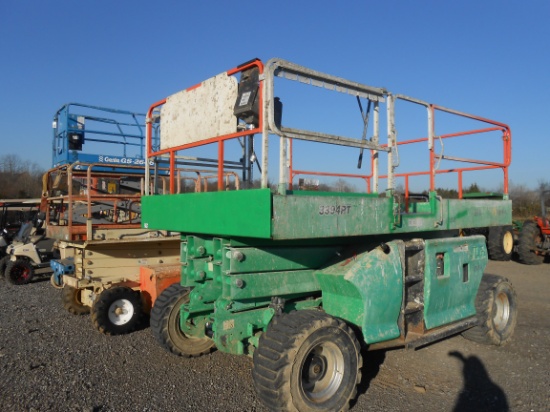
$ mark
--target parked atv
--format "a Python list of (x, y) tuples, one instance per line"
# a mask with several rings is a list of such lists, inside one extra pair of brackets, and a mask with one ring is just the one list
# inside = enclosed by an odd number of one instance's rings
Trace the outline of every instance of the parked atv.
[[(0, 257), (2, 262), (5, 262), (6, 250), (7, 246), (11, 243), (13, 239), (18, 233), (22, 224), (27, 220), (33, 220), (39, 211), (40, 199), (28, 199), (22, 200), (16, 199), (0, 200)], [(0, 276), (4, 274), (5, 265), (2, 267), (0, 262)]]
[(550, 209), (547, 205), (550, 201), (550, 191), (546, 190), (541, 193), (541, 212), (540, 216), (536, 216), (531, 220), (524, 222), (519, 235), (517, 250), (520, 261), (525, 264), (533, 265), (540, 264), (549, 259), (550, 255), (550, 223), (547, 213)]
[(7, 281), (14, 285), (20, 285), (28, 283), (32, 280), (35, 275), (43, 272), (50, 273), (51, 271), (49, 263), (51, 259), (59, 257), (59, 254), (53, 247), (55, 240), (46, 238), (45, 233), (41, 227), (43, 222), (43, 216), (39, 215), (34, 221), (27, 220), (21, 227), (12, 244), (7, 247), (7, 259), (3, 262), (5, 265), (4, 275)]

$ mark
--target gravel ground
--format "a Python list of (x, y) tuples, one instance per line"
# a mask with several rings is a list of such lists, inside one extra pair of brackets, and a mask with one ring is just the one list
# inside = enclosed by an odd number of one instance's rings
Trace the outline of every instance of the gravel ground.
[[(88, 316), (73, 316), (62, 308), (60, 291), (52, 288), (47, 279), (39, 279), (28, 285), (16, 287), (0, 280), (0, 411), (266, 411), (255, 395), (250, 374), (251, 360), (246, 357), (232, 356), (217, 352), (195, 359), (178, 358), (159, 348), (148, 327), (126, 336), (105, 337), (94, 329)], [(514, 338), (508, 345), (498, 348), (479, 345), (457, 336), (416, 351), (395, 350), (371, 352), (364, 355), (363, 377), (353, 411), (542, 411), (550, 409), (550, 370), (548, 366), (550, 348), (550, 265), (526, 266), (513, 262), (490, 262), (488, 271), (509, 276), (518, 291), (520, 317)]]

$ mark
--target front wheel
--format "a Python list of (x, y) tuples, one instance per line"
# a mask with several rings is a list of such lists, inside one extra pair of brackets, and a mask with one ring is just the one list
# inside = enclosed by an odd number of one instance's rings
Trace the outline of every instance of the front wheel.
[(509, 280), (501, 276), (495, 275), (485, 274), (482, 279), (476, 298), (476, 309), (479, 320), (478, 325), (462, 333), (465, 338), (479, 343), (500, 346), (505, 344), (510, 340), (515, 328), (517, 321), (517, 299), (515, 290)]
[(259, 397), (266, 406), (276, 411), (339, 411), (348, 409), (350, 401), (355, 397), (361, 374), (362, 361), (359, 344), (353, 332), (344, 322), (322, 312), (314, 310), (303, 310), (281, 315), (274, 319), (260, 338), (258, 346), (253, 357), (253, 381)]
[(165, 289), (156, 300), (151, 311), (150, 322), (151, 329), (153, 334), (159, 343), (167, 350), (177, 355), (187, 357), (194, 357), (209, 353), (214, 349), (214, 341), (207, 337), (194, 337), (186, 335), (180, 328), (180, 309), (182, 305), (189, 302), (189, 297), (190, 289), (184, 287), (179, 284), (173, 284)]
[(83, 290), (68, 286), (63, 287), (62, 296), (63, 307), (70, 313), (77, 315), (84, 315), (90, 313), (90, 307), (83, 304), (81, 298)]
[(114, 288), (104, 290), (98, 297), (91, 308), (91, 316), (92, 322), (98, 331), (107, 335), (117, 335), (129, 333), (135, 330), (141, 323), (143, 315), (143, 306), (140, 292), (131, 289), (127, 287), (112, 287)]
[(31, 263), (27, 259), (19, 258), (14, 261), (8, 261), (6, 265), (5, 277), (8, 282), (13, 285), (21, 285), (29, 283), (32, 279), (34, 275), (34, 270)]

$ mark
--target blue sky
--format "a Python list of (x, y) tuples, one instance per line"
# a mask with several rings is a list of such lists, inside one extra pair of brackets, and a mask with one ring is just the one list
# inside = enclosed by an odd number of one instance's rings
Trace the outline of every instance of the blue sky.
[[(0, 0), (0, 118), (2, 122), (2, 154), (14, 154), (48, 169), (51, 161), (51, 122), (54, 112), (69, 101), (143, 112), (154, 102), (255, 57), (265, 61), (272, 57), (279, 57), (325, 72), (503, 122), (511, 125), (513, 136), (513, 157), (510, 175), (512, 184), (535, 187), (540, 180), (550, 180), (548, 173), (550, 96), (550, 4), (549, 0), (475, 1), (328, 1), (230, 2), (214, 1), (192, 2), (158, 0), (154, 2), (119, 0), (72, 1), (62, 0)], [(495, 147), (474, 144), (472, 151), (492, 151)], [(489, 188), (496, 183), (481, 180), (481, 184)]]

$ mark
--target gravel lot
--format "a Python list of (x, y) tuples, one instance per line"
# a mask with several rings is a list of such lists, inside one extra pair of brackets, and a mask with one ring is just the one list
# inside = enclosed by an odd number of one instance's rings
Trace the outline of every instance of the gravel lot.
[[(147, 328), (125, 336), (110, 337), (102, 335), (94, 329), (88, 316), (73, 316), (61, 308), (61, 292), (51, 287), (48, 279), (39, 279), (28, 285), (15, 287), (0, 280), (0, 411), (266, 411), (255, 396), (250, 374), (251, 359), (216, 352), (197, 359), (184, 359), (173, 356), (159, 347)], [(550, 407), (550, 285), (550, 265), (526, 266), (513, 262), (490, 262), (487, 272), (507, 275), (518, 291), (520, 317), (514, 338), (508, 345), (498, 348), (479, 345), (457, 336), (416, 351), (397, 350), (372, 352), (364, 355), (363, 379), (353, 411), (548, 411)]]

